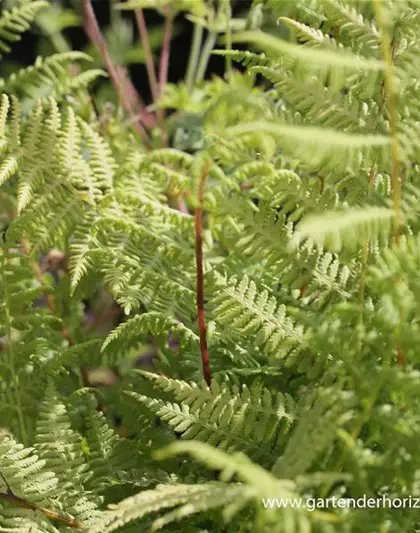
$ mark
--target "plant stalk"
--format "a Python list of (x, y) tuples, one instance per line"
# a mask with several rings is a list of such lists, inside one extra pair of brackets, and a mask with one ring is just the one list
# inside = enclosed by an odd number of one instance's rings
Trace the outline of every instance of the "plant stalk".
[[(129, 98), (125, 89), (123, 80), (121, 76), (121, 72), (114, 64), (107, 48), (105, 40), (99, 26), (91, 4), (91, 0), (83, 0), (84, 16), (84, 25), (86, 33), (91, 41), (95, 44), (100, 53), (112, 81), (118, 92), (121, 101), (128, 115), (132, 118), (136, 115)], [(138, 119), (132, 121), (133, 125), (140, 136), (149, 147), (150, 143), (146, 130)], [(142, 122), (150, 128), (153, 123), (153, 118), (143, 106), (140, 114)], [(136, 93), (134, 86), (132, 88)]]
[(205, 186), (210, 167), (210, 163), (206, 163), (202, 171), (198, 193), (198, 204), (195, 213), (196, 256), (196, 295), (197, 317), (199, 330), (201, 358), (204, 378), (209, 388), (211, 384), (211, 374), (207, 342), (207, 335), (204, 306), (204, 280), (203, 257), (202, 222), (203, 211), (204, 195)]
[(191, 92), (193, 85), (199, 59), (203, 34), (203, 28), (200, 24), (195, 24), (194, 26), (192, 44), (190, 53), (189, 58), (187, 71), (186, 78), (186, 85), (189, 92)]
[(397, 111), (396, 90), (393, 75), (393, 66), (392, 47), (387, 28), (383, 9), (382, 0), (375, 0), (374, 4), (377, 22), (381, 31), (381, 41), (382, 53), (386, 66), (384, 74), (384, 86), (387, 97), (387, 103), (391, 133), (392, 145), (391, 153), (392, 157), (391, 184), (392, 182), (392, 199), (396, 222), (395, 239), (398, 243), (402, 225), (401, 208), (401, 180), (397, 123)]
[(205, 41), (202, 52), (197, 71), (195, 82), (200, 83), (204, 78), (207, 68), (210, 56), (217, 38), (217, 33), (213, 32), (209, 32)]

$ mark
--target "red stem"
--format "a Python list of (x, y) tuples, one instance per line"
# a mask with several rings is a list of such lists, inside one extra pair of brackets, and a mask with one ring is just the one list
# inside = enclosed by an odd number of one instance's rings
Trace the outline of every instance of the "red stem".
[(146, 66), (153, 100), (155, 103), (158, 99), (159, 95), (159, 91), (156, 73), (153, 61), (153, 56), (150, 44), (148, 31), (144, 15), (142, 9), (135, 10), (135, 15), (142, 45), (144, 50)]
[[(124, 86), (124, 81), (129, 88), (136, 92), (130, 81), (127, 79), (123, 80), (121, 76), (121, 71), (115, 66), (109, 53), (104, 38), (100, 29), (95, 15), (90, 0), (83, 0), (84, 16), (84, 25), (86, 33), (91, 41), (95, 44), (100, 53), (112, 81), (118, 92), (121, 102), (129, 115), (132, 119), (136, 114), (132, 107), (132, 103), (128, 96)], [(147, 134), (142, 124), (137, 120), (133, 120), (133, 124), (145, 143), (150, 144)], [(143, 108), (140, 115), (143, 123), (149, 127), (153, 125), (153, 117)]]
[(204, 285), (203, 262), (202, 222), (202, 217), (205, 185), (209, 170), (209, 163), (203, 169), (202, 175), (200, 181), (198, 195), (198, 205), (195, 212), (196, 257), (196, 296), (197, 316), (200, 340), (200, 347), (203, 372), (204, 379), (209, 387), (211, 384), (211, 374), (207, 343), (207, 337), (205, 317), (204, 306)]

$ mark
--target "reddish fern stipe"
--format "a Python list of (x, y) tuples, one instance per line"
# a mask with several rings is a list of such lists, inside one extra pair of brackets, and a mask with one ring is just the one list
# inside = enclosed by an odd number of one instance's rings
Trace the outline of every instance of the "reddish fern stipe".
[(16, 496), (12, 493), (4, 493), (0, 492), (0, 499), (7, 501), (20, 507), (42, 512), (45, 516), (52, 520), (54, 520), (70, 527), (80, 529), (87, 529), (84, 525), (76, 520), (65, 517), (58, 513), (33, 504), (26, 500), (22, 498)]

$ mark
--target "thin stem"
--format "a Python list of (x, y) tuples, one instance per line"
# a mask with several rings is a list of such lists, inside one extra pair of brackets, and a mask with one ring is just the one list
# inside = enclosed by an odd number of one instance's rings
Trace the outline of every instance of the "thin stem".
[[(112, 81), (118, 92), (121, 101), (126, 111), (130, 117), (134, 117), (135, 113), (132, 107), (130, 100), (125, 89), (123, 80), (121, 76), (121, 71), (115, 66), (109, 53), (103, 36), (95, 16), (90, 0), (83, 0), (84, 14), (84, 25), (86, 33), (91, 40), (95, 45), (99, 51)], [(146, 144), (150, 146), (150, 141), (146, 132), (142, 124), (137, 120), (133, 120), (133, 124), (140, 136)], [(141, 117), (143, 122), (150, 127), (152, 124), (151, 117), (144, 108), (141, 111)]]
[(393, 75), (393, 67), (392, 46), (387, 29), (383, 11), (382, 0), (375, 0), (374, 5), (376, 14), (376, 18), (381, 31), (381, 40), (382, 52), (386, 65), (384, 76), (384, 86), (387, 96), (387, 104), (391, 131), (392, 147), (392, 169), (391, 174), (392, 194), (392, 198), (396, 221), (396, 229), (395, 238), (398, 243), (402, 223), (401, 210), (401, 181), (397, 127), (397, 109), (396, 92)]
[(154, 104), (158, 100), (159, 94), (158, 84), (157, 79), (149, 37), (149, 35), (145, 19), (142, 8), (135, 10), (135, 15), (140, 37), (144, 51), (146, 67), (148, 76), (149, 83)]
[[(232, 35), (231, 24), (230, 24), (232, 16), (232, 11), (231, 7), (230, 0), (226, 0), (226, 21), (227, 19), (226, 26), (226, 32), (225, 36), (226, 40), (226, 44), (225, 48), (228, 52), (232, 50)], [(225, 58), (226, 72), (226, 78), (231, 79), (233, 70), (232, 65), (232, 58), (228, 53)]]
[[(367, 270), (368, 252), (370, 239), (367, 236), (363, 244), (362, 257), (362, 265), (360, 279), (359, 296), (359, 300), (363, 310), (365, 292), (366, 274)], [(371, 197), (375, 175), (375, 162), (373, 163), (370, 170), (368, 186), (368, 197)]]
[(205, 186), (210, 166), (208, 162), (204, 167), (201, 176), (198, 193), (198, 204), (195, 213), (196, 256), (196, 272), (197, 276), (196, 287), (196, 295), (197, 317), (199, 330), (201, 358), (204, 378), (209, 387), (211, 384), (211, 374), (207, 343), (207, 336), (204, 307), (204, 284), (203, 261), (202, 223), (202, 218)]
[(186, 78), (186, 85), (189, 92), (191, 92), (193, 86), (194, 80), (194, 76), (196, 72), (198, 62), (200, 55), (201, 46), (203, 34), (203, 28), (200, 24), (195, 24), (194, 27), (192, 44), (189, 58), (187, 71)]
[(161, 96), (165, 89), (167, 83), (169, 63), (171, 47), (171, 43), (173, 27), (173, 16), (171, 15), (165, 16), (164, 33), (159, 69), (159, 95)]
[(205, 41), (201, 55), (200, 61), (198, 66), (197, 71), (195, 82), (200, 83), (204, 78), (210, 56), (217, 38), (217, 33), (213, 32), (209, 32)]

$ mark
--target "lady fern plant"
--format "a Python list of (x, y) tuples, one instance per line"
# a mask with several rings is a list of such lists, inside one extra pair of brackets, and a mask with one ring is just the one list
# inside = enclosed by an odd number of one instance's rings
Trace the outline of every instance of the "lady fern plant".
[[(420, 6), (416, 0), (338, 0), (254, 1), (246, 20), (232, 18), (230, 1), (208, 2), (131, 0), (114, 7), (134, 12), (146, 58), (154, 105), (134, 117), (128, 84), (107, 48), (90, 2), (84, 1), (85, 26), (122, 105), (115, 110), (105, 103), (90, 82), (103, 79), (106, 71), (84, 68), (90, 58), (76, 51), (57, 53), (2, 79), (0, 111), (0, 215), (1, 231), (0, 280), (0, 471), (6, 484), (0, 490), (0, 531), (43, 533), (78, 527), (97, 533), (116, 531), (250, 532), (413, 532), (418, 530), (419, 473), (419, 272), (418, 173), (420, 167), (418, 89)], [(166, 76), (174, 17), (186, 16), (195, 26), (184, 82), (169, 84)], [(1, 53), (24, 31), (48, 2), (25, 0), (0, 15)], [(150, 53), (143, 9), (156, 8), (165, 20), (159, 73)], [(227, 75), (203, 81), (211, 52), (225, 57)], [(351, 503), (364, 498), (375, 504)]]

